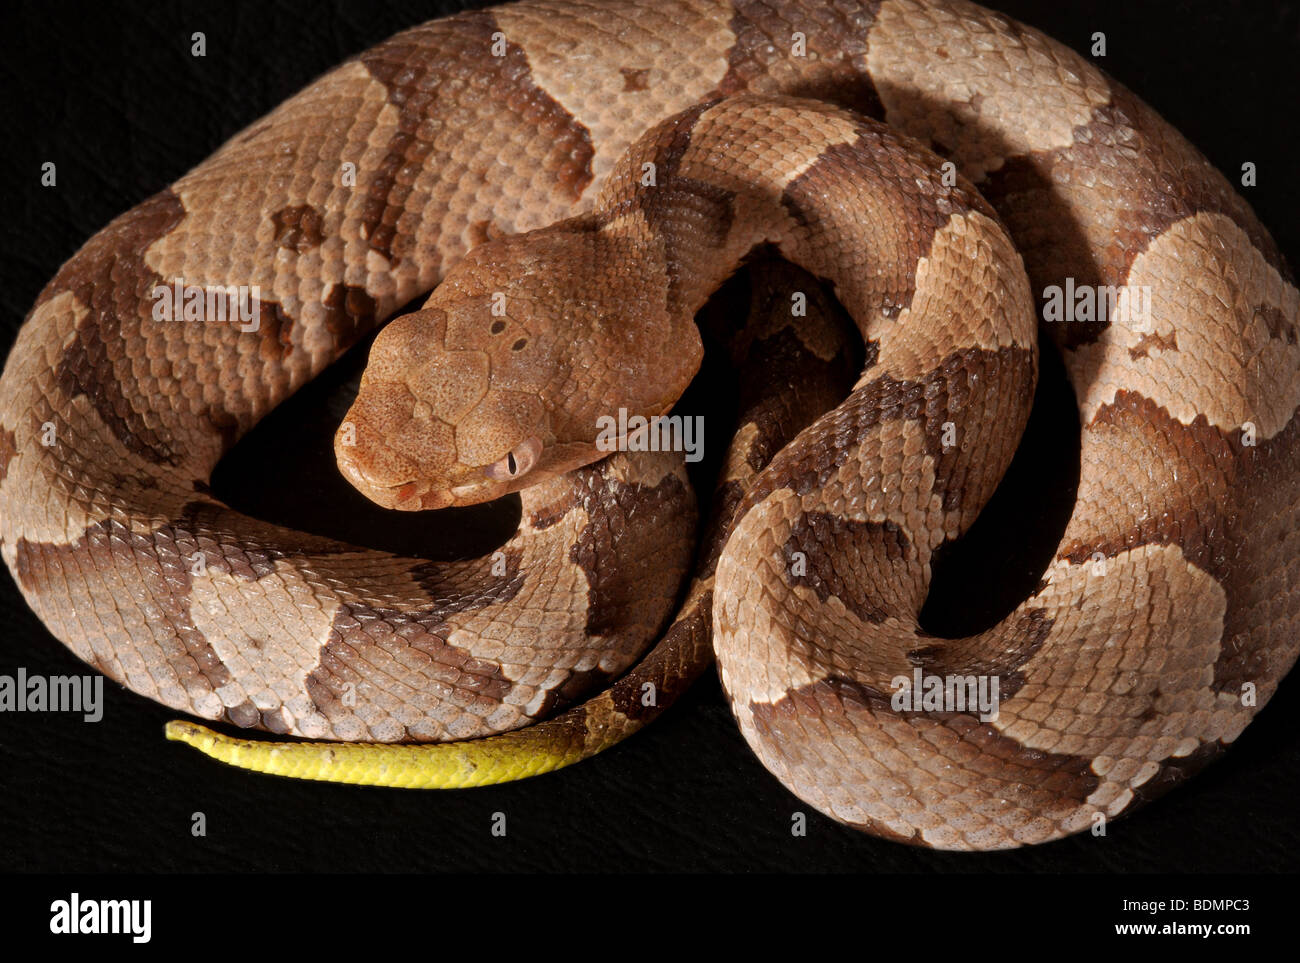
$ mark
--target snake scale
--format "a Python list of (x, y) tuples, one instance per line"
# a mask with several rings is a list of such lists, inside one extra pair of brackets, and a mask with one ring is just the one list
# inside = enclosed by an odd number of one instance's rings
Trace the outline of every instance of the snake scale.
[[(25, 598), (55, 636), (107, 677), (181, 712), (312, 742), (240, 740), (182, 721), (168, 732), (236, 765), (305, 778), (411, 786), (474, 786), (548, 771), (602, 751), (655, 718), (715, 659), (742, 734), (766, 767), (801, 799), (841, 822), (890, 839), (953, 850), (1003, 848), (1057, 839), (1131, 810), (1192, 774), (1240, 734), (1295, 661), (1300, 610), (1300, 296), (1273, 241), (1226, 179), (1140, 100), (1069, 49), (1001, 15), (958, 0), (527, 0), (417, 26), (343, 64), (236, 136), (186, 176), (109, 224), (64, 265), (31, 308), (0, 379), (0, 549)], [(363, 549), (250, 519), (221, 504), (206, 483), (219, 458), (262, 417), (414, 297), (425, 304), (382, 329), (335, 449), (343, 475), (379, 504), (403, 510), (469, 504), (519, 491), (520, 529), (491, 556), (444, 564)], [(1039, 300), (1054, 289), (1114, 295), (1108, 313), (1042, 324), (1062, 354), (1082, 421), (1078, 501), (1035, 592), (996, 627), (964, 639), (934, 639), (917, 625), (935, 552), (968, 530), (1011, 461), (1037, 379)], [(740, 421), (699, 547), (694, 498), (679, 451), (608, 451), (596, 443), (602, 416), (667, 414), (701, 364), (696, 311), (758, 249), (795, 264), (755, 261), (751, 321), (732, 347), (749, 365)], [(256, 322), (158, 316), (159, 289), (177, 283), (203, 291), (245, 290)], [(897, 697), (927, 677), (997, 680), (997, 712)], [(853, 320), (865, 347), (853, 371), (818, 290), (824, 282)]]

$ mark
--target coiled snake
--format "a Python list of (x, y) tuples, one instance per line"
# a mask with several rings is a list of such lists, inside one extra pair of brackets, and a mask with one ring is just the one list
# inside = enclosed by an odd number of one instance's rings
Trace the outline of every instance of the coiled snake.
[[(716, 656), (724, 685), (748, 744), (793, 793), (838, 820), (888, 838), (950, 849), (1000, 848), (1055, 839), (1127, 811), (1186, 777), (1238, 736), (1296, 659), (1300, 600), (1300, 297), (1273, 242), (1226, 180), (1147, 107), (1076, 54), (1010, 19), (961, 2), (525, 2), (410, 29), (331, 72), (91, 239), (39, 295), (0, 377), (0, 548), (25, 597), (53, 633), (89, 664), (135, 691), (197, 716), (317, 742), (249, 742), (178, 722), (168, 732), (235, 764), (299, 777), (410, 786), (474, 786), (556, 769), (610, 746), (660, 714)], [(221, 504), (205, 484), (218, 459), (258, 420), (404, 303), (432, 289), (428, 303), (382, 330), (336, 448), (344, 475), (381, 505), (405, 509), (472, 503), (520, 491), (520, 531), (492, 556), (445, 565), (345, 545), (250, 519)], [(917, 625), (935, 551), (970, 527), (1018, 444), (1037, 378), (1037, 299), (1054, 291), (1107, 311), (1043, 326), (1062, 352), (1083, 423), (1078, 503), (1038, 589), (996, 628), (965, 639), (931, 639)], [(694, 313), (753, 249), (768, 246), (815, 277), (760, 261), (754, 322), (733, 348), (755, 372), (700, 551), (681, 454), (598, 446), (602, 418), (667, 414), (701, 363)], [(866, 344), (855, 384), (816, 290), (830, 283)], [(997, 681), (994, 712), (929, 696), (928, 679)], [(807, 313), (784, 310), (802, 292)]]

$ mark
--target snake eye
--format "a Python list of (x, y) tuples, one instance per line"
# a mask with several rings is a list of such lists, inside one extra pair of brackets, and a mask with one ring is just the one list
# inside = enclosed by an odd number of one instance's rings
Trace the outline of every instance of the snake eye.
[(512, 450), (503, 458), (483, 469), (485, 476), (495, 480), (510, 480), (524, 475), (534, 467), (542, 450), (542, 443), (537, 437), (530, 437)]

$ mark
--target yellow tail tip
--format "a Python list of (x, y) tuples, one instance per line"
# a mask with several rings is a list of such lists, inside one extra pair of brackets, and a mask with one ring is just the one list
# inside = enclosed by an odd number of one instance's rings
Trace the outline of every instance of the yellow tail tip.
[(527, 778), (567, 766), (597, 752), (602, 746), (585, 747), (573, 744), (546, 726), (477, 740), (439, 744), (375, 744), (263, 741), (232, 737), (188, 720), (168, 721), (163, 732), (168, 740), (185, 743), (211, 758), (239, 768), (292, 778), (398, 788), (443, 789), (492, 785)]
[(165, 724), (164, 735), (167, 740), (181, 742), (202, 750), (215, 744), (218, 734), (203, 726), (185, 720), (172, 720)]

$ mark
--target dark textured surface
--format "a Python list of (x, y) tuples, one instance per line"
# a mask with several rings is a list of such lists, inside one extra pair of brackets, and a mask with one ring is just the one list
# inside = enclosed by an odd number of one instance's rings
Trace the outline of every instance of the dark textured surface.
[[(38, 870), (294, 870), (565, 869), (1250, 871), (1300, 868), (1300, 735), (1291, 715), (1300, 709), (1300, 683), (1293, 677), (1227, 755), (1185, 786), (1097, 838), (1082, 836), (1028, 851), (976, 856), (921, 851), (860, 835), (808, 811), (808, 836), (791, 837), (791, 812), (805, 809), (762, 769), (740, 738), (711, 675), (656, 725), (592, 762), (522, 784), (453, 793), (420, 793), (297, 783), (226, 769), (160, 737), (170, 711), (107, 684), (104, 721), (90, 726), (74, 715), (0, 715), (1, 868)], [(4, 121), (11, 183), (5, 194), (2, 342), (6, 348), (23, 316), (59, 265), (111, 218), (166, 186), (240, 128), (346, 57), (448, 6), (339, 3), (104, 5), (25, 3), (9, 9), (3, 34)], [(1243, 191), (1291, 264), (1300, 263), (1300, 202), (1291, 151), (1288, 107), (1296, 102), (1300, 12), (1294, 4), (1101, 3), (1058, 9), (1025, 0), (990, 3), (1085, 53), (1095, 30), (1106, 32), (1109, 55), (1101, 64), (1159, 111), (1230, 177), (1247, 159), (1259, 165), (1259, 187)], [(978, 630), (1001, 617), (1032, 589), (1061, 531), (1077, 471), (1077, 422), (1057, 365), (1049, 356), (1029, 439), (998, 496), (962, 546), (953, 547), (926, 611), (927, 628), (944, 635)], [(453, 519), (387, 520), (336, 478), (327, 452), (337, 412), (311, 413), (306, 403), (285, 409), (241, 445), (214, 480), (222, 495), (253, 514), (385, 548), (416, 542), (422, 554), (441, 557), (490, 545), (517, 508), (465, 510)], [(26, 609), (8, 576), (0, 574), (0, 672), (80, 673), (84, 669)], [(728, 407), (727, 381), (705, 373), (686, 403), (706, 413)], [(40, 164), (58, 163), (58, 187), (39, 187)], [(193, 31), (207, 33), (207, 58), (188, 54)], [(191, 814), (207, 814), (207, 838), (190, 836)], [(506, 813), (509, 836), (490, 836), (492, 813)]]

